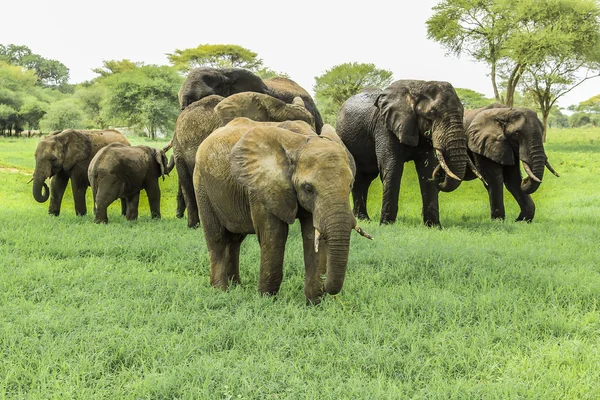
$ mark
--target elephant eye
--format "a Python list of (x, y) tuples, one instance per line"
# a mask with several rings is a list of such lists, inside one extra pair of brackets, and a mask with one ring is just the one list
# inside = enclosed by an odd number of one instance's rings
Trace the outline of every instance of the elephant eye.
[(308, 183), (304, 183), (302, 186), (304, 191), (305, 191), (309, 194), (313, 194), (314, 192), (314, 188), (312, 184)]

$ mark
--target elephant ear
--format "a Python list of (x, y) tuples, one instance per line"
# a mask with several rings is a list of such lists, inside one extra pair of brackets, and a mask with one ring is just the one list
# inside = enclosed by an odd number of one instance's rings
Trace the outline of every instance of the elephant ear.
[(169, 162), (163, 150), (157, 149), (153, 149), (153, 151), (155, 159), (159, 166), (161, 171), (161, 176), (163, 180), (163, 182), (165, 178), (164, 175), (168, 175), (169, 171)]
[(414, 102), (407, 88), (395, 87), (392, 89), (387, 89), (376, 98), (374, 105), (379, 109), (388, 130), (396, 135), (401, 143), (411, 146), (417, 146), (419, 141), (416, 115), (414, 111)]
[(493, 115), (489, 115), (485, 112), (481, 112), (472, 121), (467, 131), (469, 149), (473, 152), (484, 156), (502, 165), (515, 165), (515, 159), (513, 150), (504, 132), (505, 122), (504, 120)]
[(63, 145), (64, 150), (63, 169), (65, 170), (69, 170), (74, 167), (77, 163), (81, 162), (91, 157), (92, 153), (92, 146), (91, 141), (88, 136), (78, 131), (68, 130), (57, 135), (57, 139), (60, 140)]
[(324, 138), (328, 139), (339, 144), (343, 147), (346, 152), (347, 157), (349, 166), (352, 171), (353, 176), (356, 176), (356, 166), (355, 161), (352, 155), (347, 148), (337, 133), (334, 127), (328, 124), (324, 124), (322, 128), (321, 134), (320, 136)]
[(291, 181), (298, 150), (306, 144), (307, 140), (306, 136), (273, 126), (261, 126), (253, 129), (244, 134), (231, 151), (230, 162), (232, 175), (240, 185), (244, 186), (250, 194), (254, 196), (273, 214), (286, 223), (291, 224), (295, 221), (298, 208), (297, 194)]

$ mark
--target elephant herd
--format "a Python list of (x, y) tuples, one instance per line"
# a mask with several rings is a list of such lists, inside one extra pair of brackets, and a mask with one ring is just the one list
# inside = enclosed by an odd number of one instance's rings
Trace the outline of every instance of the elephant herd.
[[(340, 108), (336, 128), (324, 123), (309, 93), (288, 78), (263, 79), (244, 69), (197, 68), (190, 73), (178, 93), (181, 108), (172, 141), (162, 150), (141, 146), (131, 146), (125, 137), (114, 130), (96, 131), (67, 130), (42, 138), (36, 150), (33, 196), (39, 203), (50, 199), (49, 214), (58, 215), (66, 185), (71, 179), (77, 216), (86, 214), (85, 193), (88, 186), (92, 187), (96, 223), (107, 223), (107, 206), (120, 198), (123, 215), (130, 220), (137, 218), (140, 190), (145, 189), (153, 218), (160, 218), (160, 180), (176, 167), (178, 177), (177, 216), (182, 218), (186, 208), (188, 227), (202, 226), (210, 260), (210, 282), (217, 288), (226, 289), (230, 283), (240, 283), (239, 266), (240, 246), (246, 235), (256, 233), (261, 251), (258, 289), (263, 294), (277, 294), (282, 281), (284, 251), (290, 223), (300, 220), (304, 252), (306, 301), (317, 304), (324, 293), (337, 294), (343, 286), (349, 253), (351, 231), (373, 239), (357, 225), (357, 219), (368, 219), (367, 202), (369, 185), (379, 175), (384, 187), (380, 223), (393, 223), (397, 217), (400, 183), (405, 162), (414, 160), (421, 190), (423, 222), (429, 226), (440, 226), (438, 192), (456, 190), (462, 180), (481, 179), (488, 191), (492, 218), (504, 218), (503, 184), (522, 208), (517, 220), (532, 221), (536, 210), (531, 195), (541, 184), (545, 167), (558, 176), (549, 164), (542, 144), (542, 126), (534, 111), (495, 104), (482, 109), (465, 111), (452, 85), (446, 82), (399, 80), (384, 89), (366, 89), (348, 99)], [(172, 148), (173, 156), (169, 163), (165, 153)], [(522, 180), (519, 159), (527, 175)], [(44, 180), (52, 178), (50, 191)], [(348, 200), (352, 192), (353, 210)]]

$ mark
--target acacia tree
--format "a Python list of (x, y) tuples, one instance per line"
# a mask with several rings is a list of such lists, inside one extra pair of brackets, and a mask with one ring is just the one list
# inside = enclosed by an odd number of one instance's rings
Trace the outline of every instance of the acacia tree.
[(325, 122), (331, 124), (335, 124), (338, 111), (343, 103), (350, 97), (358, 93), (365, 88), (370, 87), (379, 88), (383, 88), (389, 85), (392, 81), (392, 72), (384, 69), (379, 69), (373, 64), (352, 62), (334, 66), (321, 75), (314, 78), (316, 82), (313, 88), (315, 92), (315, 100), (319, 109), (321, 110)]
[(100, 75), (101, 77), (105, 77), (114, 74), (133, 70), (133, 69), (138, 68), (144, 65), (144, 62), (133, 62), (128, 59), (124, 59), (120, 60), (103, 60), (102, 67), (92, 69), (93, 72)]
[(182, 72), (188, 72), (192, 69), (202, 67), (225, 68), (241, 68), (248, 69), (264, 79), (270, 78), (276, 76), (288, 76), (285, 74), (276, 72), (264, 66), (262, 59), (258, 58), (258, 54), (241, 46), (229, 44), (204, 44), (194, 48), (190, 48), (181, 50), (177, 49), (172, 53), (167, 53), (167, 57), (170, 63), (178, 70)]
[[(529, 52), (533, 54), (523, 76), (522, 85), (525, 91), (530, 94), (542, 114), (545, 141), (549, 115), (557, 100), (587, 80), (600, 76), (600, 9), (594, 0), (571, 0), (555, 1), (541, 0), (542, 6), (534, 18), (529, 18), (529, 24), (532, 28), (521, 32), (513, 38), (518, 44), (511, 46), (516, 49), (520, 47), (524, 50), (534, 45), (534, 49)], [(538, 52), (542, 53), (535, 57)], [(545, 49), (541, 51), (535, 49)]]
[[(585, 41), (595, 44), (596, 40), (589, 40), (598, 35), (598, 4), (593, 0), (445, 0), (434, 7), (434, 14), (427, 22), (428, 37), (440, 43), (451, 53), (457, 55), (468, 54), (478, 61), (487, 63), (490, 67), (490, 75), (496, 101), (503, 102), (510, 106), (513, 106), (515, 91), (526, 73), (529, 81), (533, 71), (540, 73), (542, 64), (549, 59), (569, 61), (580, 59)], [(569, 68), (554, 69), (547, 72), (563, 79)], [(506, 97), (502, 96), (497, 81), (499, 77), (504, 78), (506, 83)]]

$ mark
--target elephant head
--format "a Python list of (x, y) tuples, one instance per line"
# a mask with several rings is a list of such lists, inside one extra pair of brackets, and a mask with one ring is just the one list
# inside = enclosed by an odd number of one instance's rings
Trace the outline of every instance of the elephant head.
[(256, 197), (271, 213), (281, 220), (289, 224), (293, 223), (300, 207), (312, 213), (315, 236), (315, 250), (318, 251), (319, 240), (324, 240), (326, 244), (327, 271), (324, 289), (326, 293), (335, 294), (341, 290), (345, 277), (350, 241), (350, 234), (353, 229), (359, 230), (350, 207), (349, 196), (354, 178), (352, 169), (346, 150), (339, 139), (300, 134), (275, 126), (264, 125), (250, 129), (237, 143), (231, 151), (230, 162), (232, 174), (238, 183), (245, 187), (251, 195)]
[(247, 70), (239, 68), (216, 68), (204, 67), (194, 69), (190, 72), (182, 85), (178, 94), (181, 110), (196, 101), (210, 95), (216, 95), (227, 97), (233, 94), (243, 92), (252, 92), (265, 93), (267, 89), (262, 79), (253, 73)]
[(306, 122), (314, 128), (314, 118), (310, 112), (305, 108), (303, 100), (298, 97), (294, 98), (293, 104), (288, 104), (276, 98), (266, 94), (251, 92), (241, 92), (230, 96), (219, 102), (215, 108), (215, 112), (219, 115), (225, 124), (238, 117), (245, 117), (253, 120), (266, 122), (270, 121), (277, 122), (281, 122), (289, 120), (298, 120)]
[(452, 85), (446, 82), (428, 81), (396, 81), (386, 88), (376, 99), (374, 105), (378, 108), (388, 130), (398, 137), (399, 142), (411, 146), (416, 146), (426, 140), (431, 140), (440, 164), (446, 174), (444, 181), (439, 184), (438, 189), (447, 192), (457, 189), (464, 176), (468, 162), (467, 147), (467, 140), (463, 123), (463, 107)]
[(543, 145), (543, 125), (534, 111), (526, 108), (493, 108), (482, 111), (474, 117), (467, 131), (469, 149), (473, 152), (484, 156), (502, 165), (515, 165), (520, 159), (528, 176), (521, 182), (521, 190), (528, 194), (534, 193), (539, 187), (542, 181), (545, 167), (549, 168), (551, 172), (556, 174), (548, 162)]
[(33, 196), (36, 201), (42, 203), (48, 200), (49, 196), (48, 187), (44, 181), (57, 173), (62, 170), (68, 171), (78, 163), (90, 157), (92, 153), (92, 144), (88, 137), (78, 131), (70, 130), (66, 130), (57, 134), (52, 134), (40, 140), (35, 152), (36, 165), (33, 177)]

